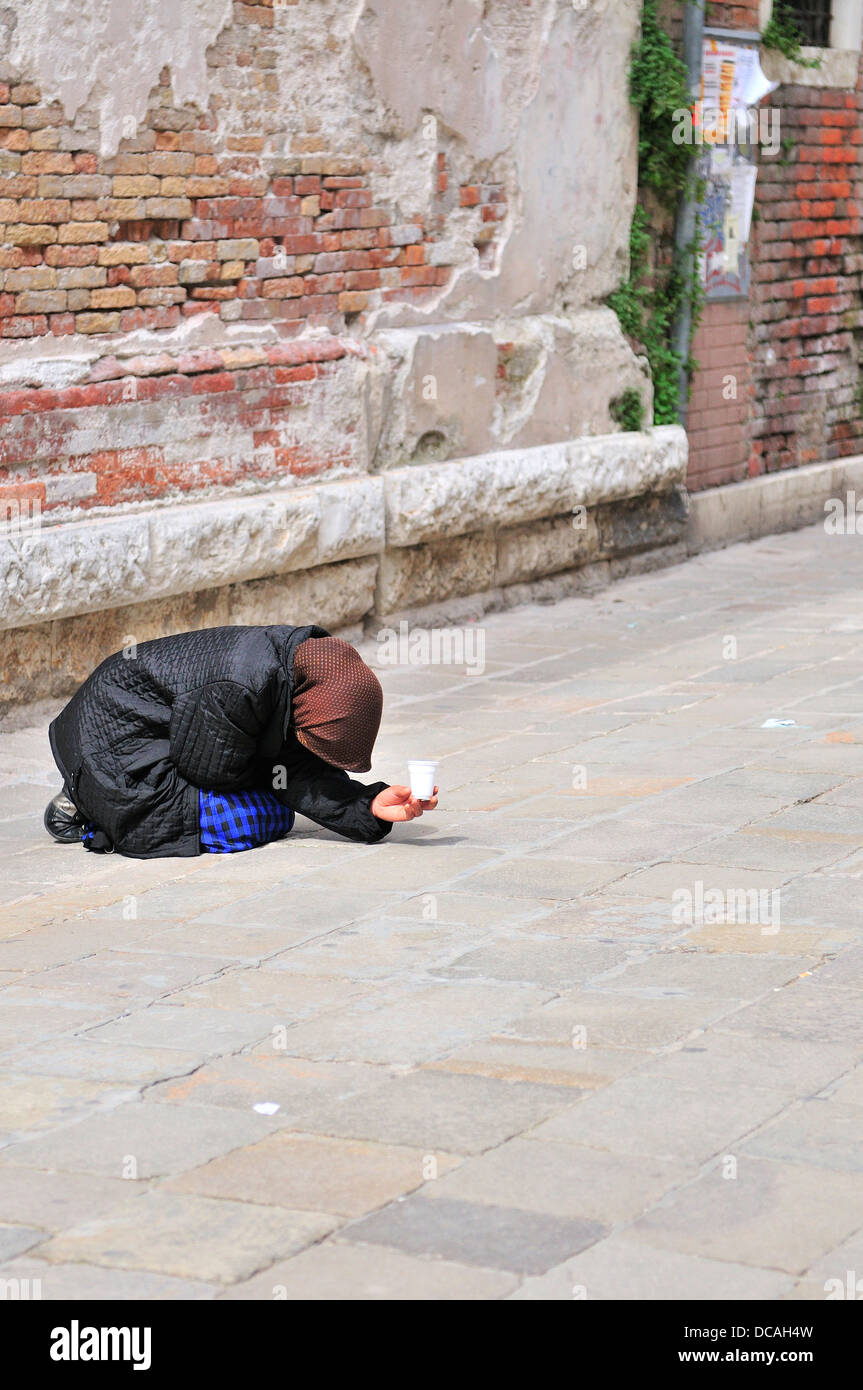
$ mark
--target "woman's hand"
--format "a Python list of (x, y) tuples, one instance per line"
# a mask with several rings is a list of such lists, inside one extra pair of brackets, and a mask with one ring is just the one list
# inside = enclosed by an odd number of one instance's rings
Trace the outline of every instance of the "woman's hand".
[(434, 786), (434, 795), (429, 800), (421, 800), (413, 796), (409, 787), (394, 785), (383, 790), (374, 797), (370, 807), (372, 814), (383, 821), (392, 822), (409, 821), (422, 815), (424, 811), (434, 809), (437, 804), (438, 787)]

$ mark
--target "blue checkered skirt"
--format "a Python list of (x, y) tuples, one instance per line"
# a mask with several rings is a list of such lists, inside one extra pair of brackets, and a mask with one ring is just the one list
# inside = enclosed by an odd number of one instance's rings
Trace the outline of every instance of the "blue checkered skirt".
[(248, 790), (223, 793), (199, 790), (199, 805), (200, 840), (202, 852), (217, 853), (233, 853), (257, 847), (286, 836), (292, 828), (295, 814), (268, 791)]

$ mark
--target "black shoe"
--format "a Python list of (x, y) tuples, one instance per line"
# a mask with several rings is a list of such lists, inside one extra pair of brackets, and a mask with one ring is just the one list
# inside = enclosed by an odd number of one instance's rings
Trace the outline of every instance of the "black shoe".
[(78, 810), (65, 787), (48, 803), (44, 815), (44, 827), (56, 842), (68, 844), (80, 843), (86, 819)]

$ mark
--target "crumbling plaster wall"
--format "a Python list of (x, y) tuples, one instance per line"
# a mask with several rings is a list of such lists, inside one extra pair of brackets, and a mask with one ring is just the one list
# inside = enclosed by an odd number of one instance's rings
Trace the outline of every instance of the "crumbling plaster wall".
[[(81, 246), (80, 225), (44, 235), (82, 258), (47, 257), (32, 240), (13, 246), (13, 312), (33, 314), (22, 336), (0, 336), (0, 408), (9, 445), (0, 447), (0, 484), (40, 490), (47, 510), (36, 534), (0, 535), (0, 663), (19, 698), (62, 690), (122, 636), (222, 621), (317, 620), (333, 626), (466, 601), (498, 605), (569, 574), (675, 544), (687, 450), (681, 430), (621, 436), (608, 407), (630, 385), (640, 390), (650, 419), (651, 381), (603, 301), (626, 274), (628, 233), (636, 194), (637, 132), (626, 81), (641, 0), (355, 0), (267, 0), (251, 7), (226, 0), (14, 0), (0, 6), (0, 82), (38, 85), (19, 118), (34, 151), (77, 151), (93, 195), (67, 190), (62, 169), (38, 174), (40, 198), (92, 197), (93, 247)], [(327, 294), (321, 286), (350, 241), (337, 227), (380, 227), (374, 283)], [(166, 231), (168, 213), (117, 211), (116, 177), (161, 181), (164, 196), (189, 207)], [(107, 289), (76, 289), (75, 312), (38, 314), (55, 265), (108, 274)], [(186, 150), (228, 197), (163, 177), (159, 151)], [(273, 294), (295, 217), (314, 246), (287, 257), (305, 287)], [(27, 143), (0, 150), (0, 176), (25, 171)], [(333, 221), (332, 208), (383, 210), (381, 222)], [(115, 285), (134, 307), (105, 313)], [(34, 279), (23, 310), (15, 297), (28, 274)], [(213, 275), (229, 271), (223, 289), (207, 298)], [(194, 275), (196, 254), (222, 260)], [(584, 533), (573, 527), (573, 508), (588, 517)]]
[[(69, 121), (87, 119), (100, 154), (113, 155), (146, 112), (149, 91), (167, 66), (176, 103), (215, 111), (218, 146), (247, 134), (263, 136), (262, 171), (293, 149), (348, 150), (370, 157), (373, 193), (401, 218), (435, 223), (436, 254), (453, 267), (447, 283), (421, 303), (374, 304), (350, 330), (382, 351), (368, 355), (364, 372), (373, 378), (357, 396), (354, 428), (368, 437), (363, 450), (378, 468), (418, 458), (541, 443), (614, 429), (607, 404), (627, 386), (637, 386), (650, 407), (651, 385), (602, 301), (625, 274), (628, 230), (636, 191), (636, 125), (626, 92), (629, 51), (638, 26), (639, 0), (598, 0), (583, 9), (566, 0), (362, 0), (357, 4), (320, 0), (273, 4), (264, 87), (278, 99), (261, 100), (260, 80), (238, 88), (234, 69), (207, 65), (207, 50), (233, 19), (228, 0), (15, 0), (6, 13), (11, 66), (42, 87), (43, 100), (59, 99)], [(478, 246), (476, 209), (442, 205), (435, 182), (443, 155), (451, 187), (500, 183), (506, 190), (506, 215), (491, 241)], [(24, 375), (53, 381), (79, 353), (68, 339), (48, 344), (38, 339), (25, 347), (20, 340), (0, 348), (0, 379), (13, 383)], [(213, 325), (191, 320), (172, 335), (183, 347), (214, 343)], [(226, 321), (217, 337), (226, 342), (271, 339), (279, 330), (247, 324), (237, 333)], [(302, 440), (310, 449), (325, 426), (347, 427), (341, 410), (331, 420), (310, 422)], [(128, 350), (155, 350), (147, 335)], [(437, 382), (437, 402), (430, 396), (429, 378)], [(92, 360), (93, 342), (78, 351)]]
[(46, 100), (59, 99), (70, 122), (82, 108), (89, 107), (98, 115), (100, 152), (115, 155), (122, 139), (145, 117), (149, 94), (165, 64), (171, 67), (173, 89), (178, 101), (206, 107), (208, 99), (206, 48), (231, 19), (232, 0), (95, 0), (14, 0), (5, 12), (9, 35), (8, 57), (12, 65), (39, 85)]

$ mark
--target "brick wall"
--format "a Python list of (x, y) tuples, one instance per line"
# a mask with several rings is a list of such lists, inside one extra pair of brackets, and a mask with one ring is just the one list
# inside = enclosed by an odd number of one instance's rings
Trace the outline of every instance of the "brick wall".
[(752, 410), (752, 388), (747, 345), (749, 308), (744, 300), (716, 301), (705, 307), (704, 317), (695, 334), (693, 351), (700, 368), (694, 375), (687, 422), (690, 450), (687, 484), (691, 490), (742, 480), (748, 475), (750, 444), (748, 427)]
[[(781, 469), (847, 456), (863, 450), (863, 402), (858, 361), (863, 314), (860, 273), (863, 268), (861, 160), (863, 153), (860, 81), (855, 92), (783, 83), (764, 103), (778, 110), (783, 149), (776, 157), (760, 156), (750, 248), (752, 275), (748, 301), (706, 303), (693, 349), (700, 366), (694, 377), (688, 429), (690, 444), (689, 486), (695, 489)], [(758, 29), (758, 5), (711, 5), (708, 22), (719, 27)], [(739, 399), (723, 400), (723, 377), (738, 376)]]
[[(291, 342), (259, 349), (218, 349), (120, 361), (108, 355), (95, 363), (89, 384), (56, 390), (38, 389), (0, 392), (0, 480), (0, 501), (36, 496), (45, 515), (194, 495), (216, 486), (309, 477), (335, 466), (356, 467), (354, 440), (334, 434), (329, 451), (307, 449), (292, 436), (291, 419), (357, 348), (341, 339), (331, 338), (318, 342)], [(46, 457), (53, 461), (47, 475), (38, 465)]]
[[(211, 96), (207, 110), (176, 102), (167, 69), (151, 93), (148, 112), (110, 158), (100, 155), (98, 122), (85, 108), (71, 123), (32, 81), (0, 82), (0, 340), (87, 338), (95, 348), (88, 375), (73, 386), (0, 391), (0, 508), (35, 494), (52, 520), (89, 509), (193, 495), (216, 487), (279, 481), (368, 464), (350, 416), (311, 447), (304, 421), (337, 391), (334, 381), (351, 355), (363, 354), (361, 327), (366, 313), (389, 303), (424, 305), (454, 274), (444, 225), (454, 209), (486, 266), (492, 263), (507, 208), (504, 186), (461, 177), (445, 147), (436, 155), (431, 216), (402, 219), (397, 209), (374, 195), (372, 181), (389, 173), (382, 154), (323, 152), (312, 112), (284, 156), (272, 154), (283, 120), (272, 49), (273, 0), (234, 6), (233, 21), (206, 52)], [(272, 327), (286, 342), (286, 348), (154, 352), (115, 355), (114, 344), (126, 334), (179, 330), (185, 321), (210, 317), (226, 325)], [(325, 343), (308, 341), (308, 329), (331, 335)]]
[[(111, 159), (95, 153), (96, 134), (86, 120), (66, 124), (60, 105), (44, 105), (35, 84), (0, 85), (0, 269), (5, 273), (0, 303), (0, 337), (24, 337), (169, 328), (192, 315), (217, 314), (226, 322), (274, 320), (285, 334), (297, 332), (310, 323), (339, 331), (346, 319), (390, 300), (422, 302), (451, 276), (445, 251), (434, 244), (446, 211), (457, 205), (475, 217), (475, 245), (488, 248), (507, 209), (501, 185), (461, 185), (448, 173), (445, 151), (438, 156), (437, 214), (429, 228), (418, 218), (401, 224), (392, 208), (374, 201), (369, 175), (386, 172), (385, 161), (356, 155), (303, 153), (263, 162), (264, 134), (215, 137), (222, 90), (268, 83), (267, 43), (274, 10), (266, 2), (257, 6), (234, 5), (234, 21), (207, 53), (215, 92), (207, 113), (175, 104), (167, 70), (153, 92), (147, 118)], [(294, 142), (315, 148), (314, 136)]]
[(754, 230), (751, 311), (752, 322), (751, 363), (754, 391), (750, 469), (752, 474), (850, 455), (863, 448), (863, 411), (858, 360), (863, 322), (861, 217), (863, 141), (861, 94), (804, 87), (780, 88), (771, 99), (780, 109), (783, 141), (790, 141), (783, 156), (760, 160), (756, 201), (759, 217)]
[(759, 31), (759, 0), (744, 0), (740, 3), (727, 2), (710, 0), (706, 7), (706, 21), (709, 26), (754, 31)]

